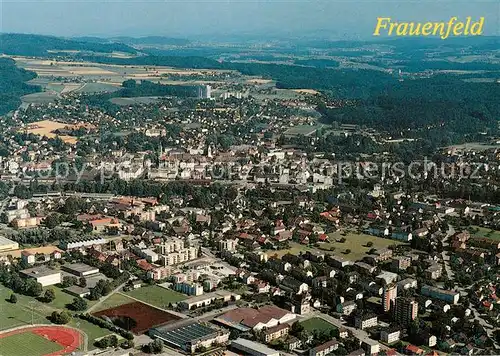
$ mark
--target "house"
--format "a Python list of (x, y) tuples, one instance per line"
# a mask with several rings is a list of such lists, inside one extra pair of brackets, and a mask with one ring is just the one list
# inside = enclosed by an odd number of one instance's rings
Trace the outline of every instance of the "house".
[(353, 263), (353, 262), (341, 256), (329, 256), (329, 259), (333, 266), (337, 268), (342, 268), (346, 266), (354, 264)]
[(286, 336), (289, 334), (290, 326), (291, 325), (284, 323), (286, 324), (279, 324), (275, 326), (268, 329), (263, 330), (262, 335), (262, 339), (267, 343), (271, 342), (272, 341)]
[(426, 352), (424, 350), (414, 345), (410, 344), (404, 348), (404, 352), (408, 355), (422, 355)]
[(336, 310), (338, 313), (342, 313), (344, 315), (350, 315), (357, 307), (356, 303), (353, 301), (344, 301), (346, 302), (337, 304), (336, 309)]
[(430, 279), (435, 280), (441, 277), (442, 275), (442, 266), (438, 264), (434, 264), (427, 268), (425, 272), (426, 278)]
[(363, 262), (356, 262), (354, 265), (355, 268), (361, 273), (369, 275), (375, 272), (376, 268), (376, 267)]
[(316, 347), (310, 349), (309, 352), (309, 356), (324, 356), (329, 354), (338, 349), (339, 345), (339, 344), (336, 339), (333, 339), (329, 341)]
[(326, 276), (322, 276), (314, 278), (313, 277), (312, 284), (314, 289), (321, 288), (326, 288), (328, 284), (328, 279), (330, 279)]
[(412, 278), (406, 278), (396, 283), (398, 290), (405, 290), (411, 288), (417, 288), (417, 280)]
[(417, 339), (420, 345), (424, 345), (430, 347), (434, 347), (437, 343), (437, 337), (428, 333), (424, 331), (417, 336)]
[(391, 266), (393, 269), (394, 270), (405, 270), (409, 267), (411, 266), (411, 258), (407, 256), (397, 256), (392, 259)]
[(285, 349), (288, 351), (291, 351), (300, 348), (302, 345), (302, 341), (299, 339), (293, 336), (291, 336), (289, 335), (284, 342)]
[(284, 278), (279, 285), (279, 287), (283, 290), (290, 292), (290, 293), (301, 294), (308, 292), (309, 288), (309, 286), (305, 283), (303, 283), (294, 278), (290, 276), (285, 276)]
[(93, 232), (100, 233), (104, 232), (109, 228), (115, 227), (116, 228), (120, 228), (121, 224), (119, 223), (118, 219), (114, 218), (103, 218), (99, 219), (91, 220), (87, 223), (89, 223), (91, 227)]
[(21, 252), (21, 259), (24, 263), (29, 264), (34, 264), (36, 261), (36, 254), (32, 253), (28, 251), (25, 250)]

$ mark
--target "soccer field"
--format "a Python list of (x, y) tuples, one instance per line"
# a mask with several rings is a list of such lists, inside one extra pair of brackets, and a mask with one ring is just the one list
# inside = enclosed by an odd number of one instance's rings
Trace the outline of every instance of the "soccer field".
[(26, 332), (3, 337), (5, 338), (0, 338), (0, 354), (6, 356), (41, 356), (51, 354), (59, 351), (63, 349), (62, 346), (43, 337), (30, 332)]
[(332, 330), (337, 330), (337, 327), (336, 327), (323, 319), (318, 317), (313, 317), (315, 318), (308, 319), (300, 323), (304, 328), (306, 330), (310, 332), (312, 332), (316, 330), (320, 332), (324, 332), (329, 334)]

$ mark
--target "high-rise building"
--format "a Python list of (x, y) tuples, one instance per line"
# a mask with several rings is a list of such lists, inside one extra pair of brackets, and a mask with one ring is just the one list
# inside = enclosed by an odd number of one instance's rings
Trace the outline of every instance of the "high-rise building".
[(395, 299), (394, 317), (395, 321), (403, 325), (408, 325), (412, 321), (416, 319), (418, 314), (418, 302), (412, 298), (406, 297), (399, 297)]
[(382, 301), (384, 312), (386, 312), (390, 310), (393, 304), (397, 297), (397, 286), (393, 284), (389, 284), (391, 285), (386, 285), (383, 290)]

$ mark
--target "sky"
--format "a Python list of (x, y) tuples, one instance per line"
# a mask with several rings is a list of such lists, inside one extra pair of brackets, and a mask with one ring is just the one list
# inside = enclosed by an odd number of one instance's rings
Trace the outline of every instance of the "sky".
[(62, 36), (135, 36), (158, 35), (174, 37), (193, 38), (208, 36), (232, 36), (239, 35), (295, 37), (310, 36), (337, 39), (344, 38), (348, 39), (357, 38), (367, 39), (371, 37), (378, 17), (390, 17), (395, 21), (448, 21), (453, 15), (463, 19), (468, 15), (475, 19), (485, 16), (485, 35), (500, 35), (500, 0), (304, 0), (225, 0), (220, 1), (200, 0), (58, 0), (0, 0), (0, 32), (32, 33)]

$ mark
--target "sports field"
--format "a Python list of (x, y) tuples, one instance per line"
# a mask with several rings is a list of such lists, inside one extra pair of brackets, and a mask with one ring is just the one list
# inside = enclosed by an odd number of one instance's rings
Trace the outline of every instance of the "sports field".
[(323, 319), (318, 317), (314, 317), (306, 320), (300, 323), (300, 325), (302, 325), (306, 331), (312, 332), (315, 330), (322, 332), (328, 333), (328, 334), (333, 330), (337, 330), (337, 327), (336, 327)]
[(71, 353), (79, 348), (83, 339), (82, 335), (77, 330), (63, 326), (34, 326), (10, 331), (0, 334), (0, 354), (6, 356), (53, 356)]
[(58, 352), (64, 348), (60, 345), (32, 332), (23, 333), (11, 335), (0, 339), (0, 352), (2, 355), (17, 356), (24, 356), (28, 355), (33, 356), (41, 356)]

